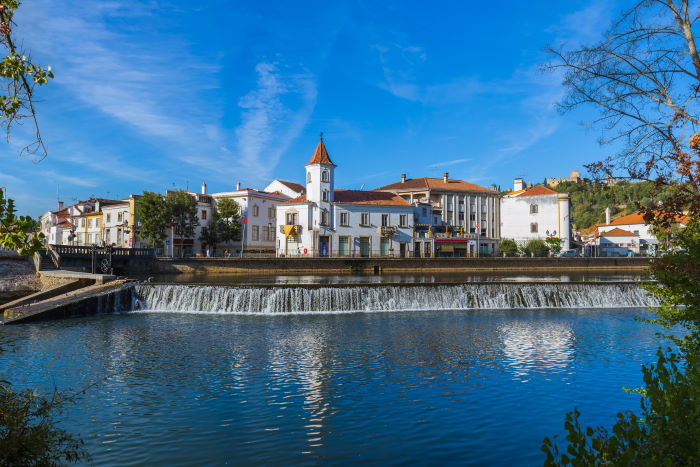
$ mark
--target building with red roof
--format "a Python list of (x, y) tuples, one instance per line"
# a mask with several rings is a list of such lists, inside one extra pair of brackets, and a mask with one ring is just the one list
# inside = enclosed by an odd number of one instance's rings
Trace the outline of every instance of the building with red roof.
[(570, 209), (570, 200), (568, 194), (560, 193), (542, 185), (526, 187), (522, 179), (516, 179), (513, 190), (501, 198), (501, 237), (511, 239), (522, 245), (533, 239), (545, 239), (553, 237), (560, 238), (562, 245), (562, 252), (570, 249), (571, 226)]

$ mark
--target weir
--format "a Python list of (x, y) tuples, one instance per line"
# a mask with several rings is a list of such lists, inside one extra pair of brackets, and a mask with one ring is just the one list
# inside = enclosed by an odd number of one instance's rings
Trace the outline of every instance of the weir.
[(635, 283), (596, 282), (595, 283), (481, 283), (438, 285), (419, 285), (333, 286), (236, 287), (196, 285), (144, 284), (134, 286), (132, 301), (139, 310), (167, 312), (189, 312), (257, 314), (332, 312), (428, 310), (574, 308), (619, 308), (657, 306), (658, 302)]

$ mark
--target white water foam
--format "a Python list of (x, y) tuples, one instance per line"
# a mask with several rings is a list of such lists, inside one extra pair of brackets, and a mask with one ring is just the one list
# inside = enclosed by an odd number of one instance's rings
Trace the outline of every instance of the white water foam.
[(176, 312), (242, 314), (319, 313), (433, 310), (576, 308), (634, 308), (657, 306), (658, 302), (636, 284), (626, 283), (566, 284), (526, 284), (482, 283), (470, 284), (427, 286), (409, 286), (393, 285), (342, 287), (233, 287), (186, 285), (139, 285), (134, 288), (136, 310), (154, 312)]

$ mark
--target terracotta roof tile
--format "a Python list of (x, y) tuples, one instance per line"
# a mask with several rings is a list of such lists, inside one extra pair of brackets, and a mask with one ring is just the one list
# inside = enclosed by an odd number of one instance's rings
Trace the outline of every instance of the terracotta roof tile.
[[(647, 224), (644, 219), (641, 213), (637, 212), (612, 220), (610, 224), (600, 224), (601, 226), (612, 225), (620, 225)], [(677, 223), (686, 224), (689, 222), (689, 218), (685, 216), (677, 216), (676, 219)]]
[(455, 191), (484, 192), (496, 193), (497, 191), (458, 179), (448, 179), (447, 183), (441, 178), (432, 178), (422, 177), (424, 178), (408, 179), (404, 182), (398, 182), (375, 189), (375, 191), (394, 191), (403, 192), (418, 191), (430, 189), (435, 190)]
[(336, 166), (330, 159), (322, 138), (322, 136), (318, 144), (310, 161), (305, 165), (307, 166), (313, 164), (323, 164), (330, 165), (336, 168)]
[(279, 182), (298, 193), (304, 193), (306, 188), (302, 185), (292, 182), (290, 182), (282, 180), (278, 180)]
[(517, 197), (534, 196), (548, 195), (557, 194), (557, 192), (546, 187), (542, 185), (536, 185), (527, 189), (521, 193), (515, 196)]
[(635, 236), (639, 236), (639, 235), (619, 228), (615, 228), (611, 230), (606, 232), (601, 232), (599, 236), (604, 237), (612, 237)]

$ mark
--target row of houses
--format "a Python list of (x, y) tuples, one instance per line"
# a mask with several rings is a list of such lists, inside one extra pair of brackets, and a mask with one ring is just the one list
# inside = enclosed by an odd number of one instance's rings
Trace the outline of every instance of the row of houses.
[[(236, 186), (236, 190), (209, 194), (205, 183), (200, 193), (191, 193), (198, 201), (198, 224), (193, 238), (177, 239), (169, 231), (163, 253), (172, 255), (213, 254), (200, 239), (201, 230), (209, 225), (216, 203), (225, 198), (236, 202), (245, 221), (241, 240), (218, 248), (237, 255), (241, 251), (274, 254), (278, 256), (366, 256), (428, 257), (497, 255), (501, 238), (511, 238), (520, 243), (537, 238), (557, 237), (562, 239), (563, 248), (568, 250), (571, 233), (568, 195), (540, 185), (527, 188), (522, 179), (516, 179), (513, 189), (502, 197), (498, 191), (445, 175), (441, 178), (409, 178), (402, 173), (399, 181), (371, 190), (349, 190), (336, 188), (336, 165), (332, 160), (321, 136), (310, 159), (304, 166), (304, 185), (277, 179), (261, 190)], [(92, 199), (47, 213), (41, 218), (42, 228), (50, 244), (111, 245), (128, 248), (149, 246), (140, 236), (140, 223), (135, 211), (138, 194), (121, 200)]]

